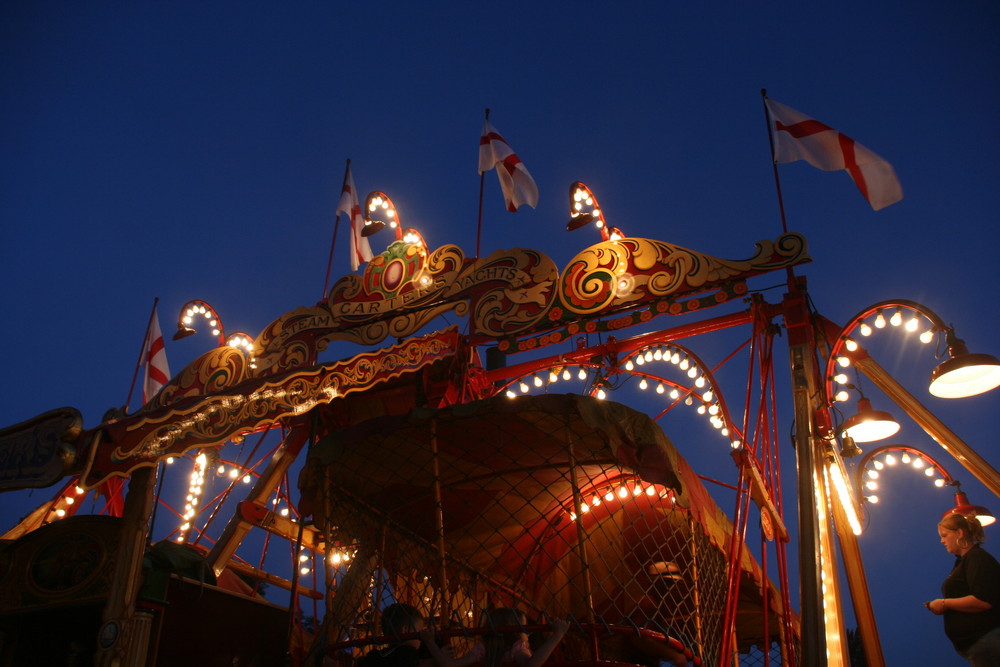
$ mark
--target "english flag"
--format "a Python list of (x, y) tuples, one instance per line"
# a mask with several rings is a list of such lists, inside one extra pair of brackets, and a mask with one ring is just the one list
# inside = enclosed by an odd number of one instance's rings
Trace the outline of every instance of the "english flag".
[(158, 322), (155, 305), (147, 332), (142, 355), (142, 363), (145, 367), (145, 374), (142, 397), (143, 405), (147, 404), (169, 380), (170, 376), (165, 350), (164, 342)]
[(349, 163), (346, 169), (341, 197), (336, 214), (345, 213), (349, 216), (351, 223), (351, 242), (350, 253), (352, 270), (357, 270), (361, 263), (370, 261), (373, 256), (367, 237), (362, 236), (361, 232), (364, 228), (364, 217), (358, 201), (357, 192)]
[(825, 171), (846, 170), (874, 210), (879, 210), (902, 199), (903, 195), (901, 185), (891, 164), (870, 150), (838, 131), (789, 107), (769, 99), (765, 99), (773, 130), (774, 142), (774, 161), (779, 164), (805, 160), (813, 166)]
[(519, 207), (526, 204), (533, 208), (537, 207), (539, 196), (537, 186), (524, 164), (494, 127), (486, 119), (481, 133), (478, 170), (481, 175), (491, 169), (496, 168), (508, 211), (516, 212)]

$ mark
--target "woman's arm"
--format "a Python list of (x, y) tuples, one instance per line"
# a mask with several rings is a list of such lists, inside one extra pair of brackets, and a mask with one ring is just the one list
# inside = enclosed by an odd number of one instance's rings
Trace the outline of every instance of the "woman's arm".
[(991, 604), (978, 598), (973, 595), (969, 595), (959, 598), (952, 598), (936, 599), (928, 603), (928, 607), (935, 615), (941, 615), (946, 611), (956, 611), (970, 613), (977, 613), (986, 611), (993, 608)]
[(540, 647), (528, 658), (527, 654), (518, 654), (515, 659), (521, 667), (541, 667), (548, 659), (553, 651), (559, 644), (569, 628), (569, 623), (561, 619), (556, 619), (551, 622), (552, 633)]

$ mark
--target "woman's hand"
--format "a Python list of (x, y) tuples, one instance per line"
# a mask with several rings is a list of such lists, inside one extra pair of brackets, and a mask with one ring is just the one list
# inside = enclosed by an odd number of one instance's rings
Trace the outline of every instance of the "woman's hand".
[(929, 602), (925, 603), (925, 605), (930, 611), (936, 615), (943, 615), (945, 611), (945, 603), (944, 599), (936, 599)]

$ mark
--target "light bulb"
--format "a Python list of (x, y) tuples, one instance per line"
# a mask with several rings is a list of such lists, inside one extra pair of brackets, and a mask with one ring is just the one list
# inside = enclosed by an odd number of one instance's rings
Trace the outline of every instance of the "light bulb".
[(896, 464), (896, 457), (891, 454), (887, 454), (885, 457), (885, 463), (890, 466), (892, 466)]
[(898, 307), (891, 317), (889, 321), (892, 326), (899, 326), (902, 322), (902, 317), (901, 312)]
[(530, 390), (529, 389), (528, 385), (523, 380), (519, 382), (519, 388), (522, 393), (526, 393)]
[(587, 375), (586, 371), (584, 367), (580, 367), (578, 374), (578, 379), (581, 380), (585, 380), (587, 376)]
[(676, 400), (679, 396), (680, 394), (678, 389), (677, 388), (673, 388), (669, 394), (670, 398)]
[(906, 322), (905, 328), (908, 332), (912, 332), (916, 331), (919, 325), (919, 318), (915, 315)]
[(872, 333), (872, 327), (865, 322), (862, 322), (859, 327), (859, 332), (864, 336), (870, 336)]
[(643, 390), (647, 389), (648, 385), (646, 378), (642, 378), (639, 383), (639, 388)]
[(656, 391), (658, 394), (662, 394), (665, 392), (665, 388), (663, 384), (659, 383), (657, 386)]
[(886, 321), (884, 315), (880, 309), (877, 313), (876, 318), (874, 322), (875, 327), (880, 329), (886, 327)]
[(540, 387), (544, 384), (540, 376), (536, 375), (533, 378), (533, 383), (535, 387)]

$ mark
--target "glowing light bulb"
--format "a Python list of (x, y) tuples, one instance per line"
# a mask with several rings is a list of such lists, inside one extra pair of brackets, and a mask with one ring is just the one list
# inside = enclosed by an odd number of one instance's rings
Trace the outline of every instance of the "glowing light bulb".
[(662, 360), (663, 358), (663, 352), (661, 348), (657, 347), (653, 353), (653, 359), (656, 360)]
[(833, 377), (833, 381), (839, 384), (846, 384), (848, 379), (846, 374), (840, 373)]
[(870, 479), (876, 479), (880, 476), (878, 471), (873, 469), (868, 469), (870, 470), (866, 470), (866, 473)]
[(670, 392), (669, 394), (670, 398), (676, 400), (679, 396), (680, 394), (678, 389), (677, 388), (673, 388)]
[(653, 359), (653, 353), (651, 349), (647, 348), (643, 356), (646, 362), (647, 361), (652, 361)]
[(624, 486), (623, 486), (619, 488), (618, 493), (618, 497), (622, 499), (626, 498), (628, 495), (628, 489)]
[(536, 375), (533, 378), (533, 383), (535, 387), (540, 387), (544, 384), (540, 376)]
[(609, 490), (605, 495), (604, 498), (607, 502), (613, 500), (614, 496), (614, 492)]
[(915, 332), (919, 326), (919, 318), (915, 315), (906, 322), (904, 329), (909, 332)]
[(924, 474), (928, 477), (933, 477), (935, 473), (935, 469), (931, 467), (929, 467), (925, 469)]
[(689, 406), (693, 404), (693, 399), (691, 395), (688, 395), (685, 399), (684, 403)]
[(710, 390), (708, 390), (703, 393), (702, 397), (704, 401), (708, 402), (712, 401), (712, 400), (714, 396), (713, 392)]
[(920, 469), (924, 467), (925, 463), (923, 459), (919, 457), (915, 457), (912, 462), (913, 468)]
[(572, 376), (571, 375), (570, 371), (568, 369), (564, 368), (562, 375), (562, 380), (566, 381), (570, 380)]
[(847, 357), (839, 356), (836, 361), (838, 365), (845, 368), (850, 365), (850, 361)]
[(516, 393), (511, 390), (508, 389), (506, 392), (506, 396), (509, 398), (513, 398), (516, 397)]
[(838, 402), (846, 402), (849, 398), (849, 394), (846, 390), (841, 390), (835, 395), (834, 400)]
[(859, 347), (856, 341), (849, 338), (845, 338), (844, 347), (849, 351), (856, 351)]
[(892, 326), (897, 327), (902, 323), (902, 318), (901, 311), (898, 307), (891, 317), (889, 321)]
[(559, 378), (557, 373), (554, 371), (550, 370), (548, 378), (548, 382), (551, 383), (557, 382)]
[(698, 406), (697, 411), (698, 414), (705, 414), (706, 412), (706, 405), (702, 404)]
[(921, 343), (926, 344), (931, 343), (934, 337), (934, 333), (933, 330), (926, 330), (920, 334), (919, 339)]
[(934, 481), (934, 485), (939, 488), (943, 487), (945, 485), (945, 481), (943, 478), (939, 478), (935, 480)]
[(522, 380), (519, 383), (519, 388), (522, 394), (523, 393), (527, 393), (529, 390), (527, 383)]
[(596, 397), (601, 400), (605, 399), (606, 397), (606, 393), (603, 388), (597, 391)]
[(865, 486), (870, 490), (876, 490), (878, 487), (878, 483), (873, 480), (871, 480), (867, 482), (866, 481)]
[(631, 371), (634, 369), (634, 365), (631, 359), (630, 359), (626, 361), (625, 368), (627, 371)]
[(859, 327), (859, 331), (862, 336), (870, 336), (872, 333), (872, 327), (865, 322), (862, 322)]
[(687, 376), (692, 379), (693, 379), (698, 376), (698, 370), (696, 366), (691, 366), (687, 371)]
[(656, 388), (656, 392), (659, 394), (663, 394), (665, 392), (665, 388), (663, 384), (659, 383)]
[(891, 466), (895, 465), (897, 461), (895, 457), (891, 454), (887, 454), (885, 457), (885, 463), (890, 466)]
[(882, 461), (875, 460), (874, 462), (873, 460), (873, 467), (878, 470), (882, 470), (884, 467), (884, 465)]
[(718, 405), (716, 404), (712, 404), (708, 409), (709, 414), (713, 415), (717, 415), (720, 409)]
[(910, 463), (911, 459), (911, 458), (908, 453), (905, 453), (905, 452), (901, 455), (900, 459), (902, 463), (906, 464)]
[(640, 389), (644, 390), (648, 388), (648, 383), (645, 377), (644, 377), (640, 380), (639, 385), (638, 385)]
[(873, 495), (866, 497), (866, 501), (867, 500), (873, 504), (878, 504), (879, 500), (878, 496), (874, 495)]
[(695, 381), (695, 386), (699, 388), (703, 388), (706, 384), (706, 380), (704, 376), (699, 376)]
[(689, 368), (690, 364), (689, 360), (686, 357), (679, 362), (679, 368), (682, 370), (686, 370)]
[(639, 355), (635, 357), (635, 364), (641, 366), (645, 364), (645, 358), (643, 355)]
[(875, 327), (880, 329), (886, 327), (886, 321), (884, 315), (880, 309), (877, 313), (874, 323)]

